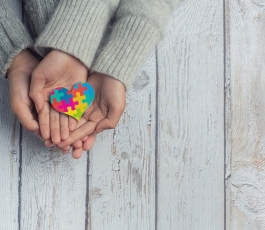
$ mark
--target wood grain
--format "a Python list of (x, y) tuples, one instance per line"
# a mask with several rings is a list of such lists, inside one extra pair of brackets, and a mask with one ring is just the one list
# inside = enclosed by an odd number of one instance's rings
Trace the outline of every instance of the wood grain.
[[(0, 229), (18, 229), (19, 224), (21, 229), (62, 229), (66, 230), (79, 229), (85, 229), (86, 209), (86, 184), (87, 154), (85, 151), (82, 158), (78, 160), (73, 159), (69, 154), (64, 156), (53, 149), (49, 149), (45, 148), (43, 143), (37, 139), (34, 135), (23, 130), (22, 141), (22, 160), (18, 159), (19, 148), (18, 144), (19, 136), (19, 124), (13, 116), (9, 116), (8, 110), (9, 105), (6, 99), (8, 94), (6, 84), (1, 84), (0, 96), (1, 104), (1, 114), (7, 114), (6, 117), (2, 115), (0, 123), (3, 137), (0, 140), (1, 145), (6, 147), (6, 143), (10, 143), (7, 148), (1, 150), (0, 175), (4, 175), (5, 180), (1, 180), (0, 198), (1, 197), (6, 199), (1, 199), (0, 208)], [(21, 19), (22, 17), (21, 0), (13, 0), (11, 3), (16, 14)], [(20, 172), (20, 181), (18, 182), (19, 160), (21, 161)], [(21, 185), (21, 192), (18, 197), (18, 183)], [(20, 218), (20, 224), (18, 221), (18, 215)], [(17, 199), (20, 195), (21, 200)], [(21, 206), (19, 208), (19, 201)]]
[(159, 81), (158, 90), (159, 99), (158, 104), (158, 195), (158, 211), (157, 229), (161, 230), (168, 229), (214, 229), (219, 230), (224, 229), (224, 52), (223, 39), (224, 35), (223, 26), (223, 1), (219, 0), (212, 1), (189, 0), (183, 1), (170, 20), (167, 38), (158, 45), (158, 77)]
[(85, 229), (86, 199), (86, 184), (87, 154), (84, 152), (82, 157), (77, 160), (72, 158), (70, 154), (64, 155), (52, 148), (50, 149), (45, 148), (42, 142), (30, 133), (23, 131), (22, 140), (22, 173), (21, 177), (22, 181), (21, 196), (21, 229), (61, 229), (65, 230), (80, 229)]
[(231, 99), (226, 101), (231, 104), (231, 138), (228, 143), (232, 146), (230, 155), (231, 161), (231, 175), (228, 181), (228, 195), (229, 199), (227, 203), (227, 229), (265, 229), (265, 198), (265, 169), (264, 165), (265, 161), (265, 124), (265, 112), (264, 108), (265, 102), (265, 82), (264, 78), (265, 70), (265, 50), (264, 46), (265, 28), (265, 6), (264, 1), (255, 0), (227, 1), (226, 0), (227, 16), (226, 18), (227, 36), (226, 40), (229, 53), (227, 53), (229, 61), (226, 65), (227, 73), (227, 79), (229, 79), (231, 92)]
[(133, 88), (127, 95), (127, 106), (117, 128), (113, 131), (106, 131), (98, 136), (96, 143), (90, 153), (90, 168), (89, 173), (90, 177), (89, 196), (89, 214), (88, 229), (121, 229), (125, 230), (138, 229), (138, 230), (155, 229), (155, 126), (156, 118), (155, 114), (156, 98), (156, 68), (155, 55), (153, 53), (134, 83)]
[[(20, 138), (19, 131), (20, 127), (19, 123), (16, 118), (12, 114), (10, 108), (9, 97), (8, 82), (1, 79), (0, 90), (0, 144), (1, 148), (0, 155), (0, 210), (0, 229), (6, 230), (13, 229), (18, 229), (19, 221), (18, 222), (19, 199), (19, 136)], [(13, 0), (9, 2), (11, 7), (16, 13), (21, 20), (21, 2), (15, 1)]]
[[(87, 181), (87, 157), (86, 152), (80, 160), (74, 160), (68, 155), (62, 155), (54, 149), (46, 149), (41, 141), (28, 132), (22, 131), (22, 145), (20, 150), (20, 125), (9, 109), (8, 92), (8, 83), (3, 81), (0, 86), (0, 144), (2, 148), (0, 152), (0, 214), (0, 229), (34, 229), (129, 229), (167, 229), (220, 229), (244, 230), (265, 229), (265, 167), (264, 146), (265, 140), (264, 123), (265, 55), (264, 41), (265, 33), (265, 3), (260, 0), (225, 1), (225, 10), (222, 0), (187, 0), (182, 2), (171, 18), (167, 31), (167, 37), (158, 45), (157, 56), (153, 53), (140, 73), (127, 97), (127, 108), (117, 128), (113, 131), (106, 131), (98, 136), (96, 143), (90, 153), (89, 180)], [(21, 0), (13, 0), (9, 2), (19, 18), (22, 19)], [(86, 210), (86, 195), (87, 191), (89, 196), (88, 210)], [(226, 29), (224, 34), (223, 27), (224, 18)], [(226, 217), (224, 208), (226, 204)]]
[(12, 114), (10, 110), (8, 84), (1, 79), (0, 90), (0, 131), (0, 144), (1, 148), (0, 155), (0, 208), (0, 229), (18, 229), (18, 209), (19, 199), (18, 195), (19, 173), (19, 124), (16, 118)]

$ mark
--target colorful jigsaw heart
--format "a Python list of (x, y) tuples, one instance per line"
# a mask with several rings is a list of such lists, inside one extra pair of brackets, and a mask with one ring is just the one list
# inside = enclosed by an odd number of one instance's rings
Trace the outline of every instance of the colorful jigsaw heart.
[(73, 117), (79, 121), (85, 111), (92, 103), (95, 97), (95, 93), (93, 87), (88, 83), (83, 83), (79, 82), (74, 85), (74, 86), (71, 92), (67, 89), (62, 87), (55, 88), (51, 93), (50, 97), (50, 101), (53, 107), (58, 111), (66, 114)]

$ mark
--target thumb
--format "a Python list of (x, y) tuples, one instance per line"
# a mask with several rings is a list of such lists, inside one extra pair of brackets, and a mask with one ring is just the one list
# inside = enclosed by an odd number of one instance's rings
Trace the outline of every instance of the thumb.
[(114, 129), (117, 125), (124, 110), (125, 109), (117, 108), (109, 108), (109, 110), (108, 114), (106, 118), (100, 121), (96, 127), (96, 132), (98, 133), (104, 131), (102, 130), (110, 129)]
[(35, 72), (33, 72), (31, 81), (30, 86), (29, 96), (33, 101), (35, 105), (37, 112), (38, 112), (43, 109), (45, 100), (44, 101), (44, 97), (42, 91), (45, 85), (45, 80), (43, 76), (38, 74)]

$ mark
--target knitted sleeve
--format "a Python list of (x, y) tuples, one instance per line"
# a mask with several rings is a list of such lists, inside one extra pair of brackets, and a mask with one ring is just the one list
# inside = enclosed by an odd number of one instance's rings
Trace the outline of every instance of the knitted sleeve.
[(0, 42), (0, 77), (5, 78), (7, 70), (9, 67), (14, 57), (18, 54), (24, 49), (33, 46), (33, 42), (29, 34), (23, 25), (20, 21), (16, 16), (12, 9), (11, 9), (7, 0), (0, 0), (0, 33), (1, 37)]
[(31, 36), (35, 39), (43, 32), (45, 28), (52, 16), (59, 2), (59, 0), (23, 0), (25, 4), (24, 5), (25, 10), (24, 13), (26, 17), (25, 17), (28, 30), (31, 34)]
[[(59, 1), (49, 21), (35, 43), (35, 49), (41, 56), (45, 56), (51, 49), (58, 49), (74, 56), (84, 63), (90, 69), (96, 52), (107, 25), (114, 14), (119, 4), (119, 0), (74, 0), (70, 1), (66, 0), (59, 0)], [(44, 1), (48, 0), (41, 0)]]
[(105, 44), (92, 67), (92, 72), (97, 72), (106, 74), (122, 82), (127, 90), (131, 85), (133, 80), (148, 54), (160, 40), (164, 37), (165, 31), (165, 26), (168, 20), (169, 15), (174, 8), (178, 4), (179, 0), (121, 0), (115, 16), (112, 31)]

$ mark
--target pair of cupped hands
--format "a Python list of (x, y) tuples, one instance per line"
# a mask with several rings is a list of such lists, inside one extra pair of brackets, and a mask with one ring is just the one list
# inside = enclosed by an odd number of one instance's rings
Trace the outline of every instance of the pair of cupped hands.
[[(44, 59), (40, 60), (27, 50), (23, 50), (14, 58), (7, 72), (9, 83), (10, 99), (11, 109), (18, 118), (25, 129), (32, 132), (44, 141), (47, 147), (51, 147), (55, 145), (65, 154), (69, 152), (72, 146), (72, 156), (75, 158), (81, 158), (83, 150), (87, 151), (91, 148), (95, 141), (96, 135), (104, 130), (115, 128), (124, 110), (126, 102), (125, 86), (119, 81), (109, 76), (103, 74), (95, 73), (90, 74), (86, 66), (76, 58), (68, 54), (58, 50), (52, 50)], [(64, 87), (70, 90), (78, 82), (87, 82), (95, 89), (95, 98), (92, 104), (85, 112), (79, 121), (62, 113), (57, 112), (50, 104), (50, 94), (56, 87)]]

